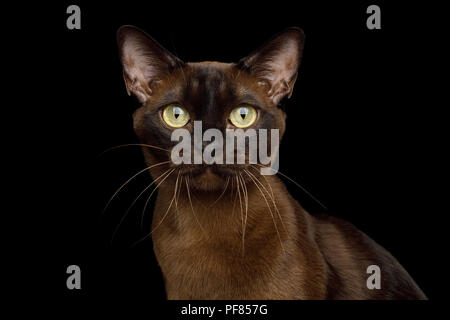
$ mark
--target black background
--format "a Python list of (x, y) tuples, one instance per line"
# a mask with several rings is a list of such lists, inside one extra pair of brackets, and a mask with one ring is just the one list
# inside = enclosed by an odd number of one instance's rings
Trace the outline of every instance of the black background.
[[(39, 260), (41, 284), (36, 288), (55, 298), (69, 303), (121, 300), (131, 298), (142, 299), (155, 308), (168, 305), (161, 302), (165, 299), (161, 274), (154, 257), (150, 238), (133, 246), (150, 231), (151, 210), (147, 211), (143, 231), (139, 225), (143, 202), (139, 202), (124, 220), (112, 242), (112, 235), (127, 207), (150, 180), (149, 175), (138, 178), (120, 193), (102, 216), (102, 211), (109, 198), (122, 183), (145, 166), (139, 147), (128, 147), (100, 154), (108, 148), (137, 141), (132, 128), (132, 113), (138, 106), (137, 100), (126, 95), (115, 39), (116, 30), (123, 24), (131, 24), (141, 28), (184, 61), (216, 60), (226, 62), (236, 61), (256, 48), (276, 33), (291, 25), (301, 27), (306, 35), (303, 60), (292, 98), (285, 103), (287, 130), (281, 147), (280, 170), (301, 184), (328, 208), (327, 213), (351, 222), (393, 254), (408, 271), (431, 300), (442, 298), (441, 292), (444, 273), (435, 245), (439, 235), (434, 229), (433, 203), (427, 198), (429, 190), (424, 184), (428, 165), (425, 161), (427, 145), (422, 134), (426, 120), (420, 108), (422, 99), (417, 79), (424, 60), (421, 55), (425, 37), (417, 7), (381, 2), (282, 2), (266, 4), (259, 2), (212, 2), (201, 4), (124, 1), (120, 4), (79, 2), (45, 5), (45, 22), (27, 33), (40, 73), (33, 82), (45, 96), (45, 103), (34, 104), (28, 99), (26, 115), (33, 128), (25, 137), (27, 158), (33, 158), (35, 178), (20, 182), (33, 192), (18, 204), (32, 208), (25, 233), (33, 238), (27, 242), (26, 266)], [(82, 291), (66, 289), (66, 267), (72, 264), (80, 265), (82, 272)], [(320, 213), (324, 210), (296, 186), (286, 180), (289, 190), (311, 214)], [(378, 3), (382, 12), (382, 30), (366, 29), (366, 7)], [(81, 8), (82, 30), (67, 30), (66, 25), (66, 7), (77, 3)], [(418, 28), (410, 28), (411, 8), (415, 10), (414, 20)]]

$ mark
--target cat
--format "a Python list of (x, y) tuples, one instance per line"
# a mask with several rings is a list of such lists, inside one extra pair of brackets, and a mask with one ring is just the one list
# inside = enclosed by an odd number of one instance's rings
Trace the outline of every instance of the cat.
[[(193, 121), (202, 121), (203, 129), (216, 128), (222, 131), (235, 128), (279, 129), (281, 139), (285, 130), (286, 113), (279, 107), (281, 101), (291, 97), (303, 51), (304, 33), (300, 28), (289, 28), (275, 36), (261, 47), (236, 63), (206, 62), (185, 63), (164, 48), (144, 32), (134, 26), (122, 26), (116, 34), (127, 94), (136, 96), (142, 106), (133, 115), (134, 129), (142, 147), (147, 167), (157, 186), (157, 197), (154, 208), (151, 234), (155, 254), (162, 271), (168, 299), (365, 299), (427, 299), (424, 293), (394, 257), (362, 232), (349, 223), (329, 216), (311, 215), (290, 195), (282, 181), (275, 175), (261, 175), (259, 166), (254, 164), (175, 164), (171, 161), (170, 152), (176, 142), (171, 140), (171, 134), (177, 127), (193, 131)], [(380, 282), (378, 287), (369, 289), (367, 268), (373, 265), (380, 267)]]

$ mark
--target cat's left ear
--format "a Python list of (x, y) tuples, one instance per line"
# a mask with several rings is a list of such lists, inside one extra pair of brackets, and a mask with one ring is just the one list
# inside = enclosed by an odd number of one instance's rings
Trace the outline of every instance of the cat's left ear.
[(275, 105), (278, 105), (282, 98), (286, 97), (290, 98), (292, 94), (294, 84), (296, 80), (301, 59), (305, 36), (302, 30), (294, 27), (286, 30), (280, 33), (266, 43), (260, 48), (238, 62), (237, 67), (247, 71), (255, 77), (259, 84), (265, 87), (268, 95)]

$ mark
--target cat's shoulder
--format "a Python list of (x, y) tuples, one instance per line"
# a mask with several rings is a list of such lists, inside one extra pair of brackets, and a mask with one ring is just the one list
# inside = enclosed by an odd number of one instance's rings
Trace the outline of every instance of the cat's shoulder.
[(334, 252), (342, 251), (343, 254), (348, 254), (355, 255), (368, 260), (374, 260), (378, 259), (389, 260), (395, 259), (385, 249), (351, 223), (342, 219), (323, 214), (322, 214), (312, 216), (315, 229), (315, 238), (319, 245), (324, 245), (327, 249), (331, 245)]
[[(349, 292), (358, 292), (368, 294), (363, 298), (392, 299), (426, 299), (426, 297), (408, 273), (398, 261), (388, 251), (351, 223), (341, 219), (325, 215), (314, 215), (313, 218), (315, 229), (315, 240), (334, 275), (339, 284)], [(378, 266), (381, 271), (382, 286), (383, 290), (372, 291), (367, 289), (366, 284), (366, 280), (368, 276), (367, 271), (368, 267), (373, 265)]]

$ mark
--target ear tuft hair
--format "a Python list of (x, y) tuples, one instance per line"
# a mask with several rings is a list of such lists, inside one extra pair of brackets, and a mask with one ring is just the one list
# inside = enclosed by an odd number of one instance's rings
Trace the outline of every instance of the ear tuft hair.
[(120, 53), (120, 57), (123, 67), (123, 72), (126, 88), (128, 94), (134, 94), (143, 104), (149, 99), (152, 93), (152, 84), (159, 81), (173, 69), (182, 66), (184, 63), (154, 40), (144, 32), (134, 26), (124, 25), (117, 32), (117, 41)]
[(278, 105), (282, 98), (286, 97), (290, 98), (292, 94), (293, 89), (297, 76), (302, 54), (305, 36), (303, 31), (298, 28), (289, 28), (275, 36), (261, 47), (246, 57), (240, 60), (237, 65), (240, 68), (247, 71), (257, 79), (258, 83), (267, 87), (267, 93), (275, 105)]

